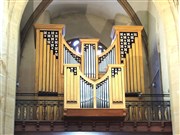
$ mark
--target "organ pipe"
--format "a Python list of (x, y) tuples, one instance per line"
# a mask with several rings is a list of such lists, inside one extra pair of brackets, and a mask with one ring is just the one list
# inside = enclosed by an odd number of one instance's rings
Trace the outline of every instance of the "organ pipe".
[[(98, 49), (98, 45), (99, 39), (81, 39), (82, 48), (81, 49), (81, 54), (79, 54), (69, 47), (65, 40), (63, 36), (63, 30), (64, 26), (52, 25), (47, 25), (47, 28), (40, 25), (36, 25), (36, 84), (35, 82), (36, 91), (41, 94), (44, 93), (56, 94), (60, 93), (60, 91), (64, 92), (65, 109), (66, 108), (125, 108), (125, 93), (137, 93), (144, 92), (144, 77), (142, 48), (141, 37), (141, 33), (142, 27), (132, 26), (126, 26), (125, 28), (120, 26), (115, 26), (114, 38), (112, 43), (108, 49), (98, 55), (97, 53)], [(100, 73), (104, 75), (100, 79), (99, 75)], [(63, 80), (65, 85), (62, 85)]]

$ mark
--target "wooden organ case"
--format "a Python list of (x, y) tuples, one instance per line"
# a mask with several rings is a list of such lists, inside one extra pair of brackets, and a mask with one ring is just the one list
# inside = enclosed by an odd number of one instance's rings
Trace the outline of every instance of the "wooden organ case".
[(66, 118), (79, 117), (106, 117), (123, 118), (126, 116), (125, 97), (125, 93), (144, 93), (144, 79), (143, 60), (142, 53), (141, 32), (143, 28), (142, 26), (114, 26), (111, 34), (112, 42), (108, 49), (98, 55), (98, 45), (99, 39), (80, 39), (81, 43), (81, 53), (74, 51), (67, 43), (64, 38), (64, 31), (65, 26), (60, 24), (50, 24), (46, 25), (42, 24), (35, 24), (36, 34), (36, 68), (35, 89), (39, 96), (58, 96), (58, 94), (64, 94), (64, 115)]

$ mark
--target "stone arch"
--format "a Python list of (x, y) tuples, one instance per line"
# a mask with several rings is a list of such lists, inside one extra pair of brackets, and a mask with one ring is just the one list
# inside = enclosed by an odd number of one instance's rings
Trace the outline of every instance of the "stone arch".
[[(27, 3), (27, 0), (21, 0), (20, 4), (16, 1), (11, 3), (11, 1), (5, 2), (4, 6), (5, 8), (5, 12), (4, 16), (8, 16), (5, 19), (5, 23), (3, 34), (3, 39), (4, 37), (3, 43), (5, 46), (3, 50), (4, 55), (1, 61), (1, 65), (4, 62), (5, 68), (2, 72), (3, 76), (1, 76), (2, 84), (2, 88), (1, 92), (3, 93), (0, 99), (0, 134), (14, 134), (14, 120), (15, 100), (16, 82), (17, 60), (18, 43), (19, 35), (19, 29), (21, 17), (25, 7)], [(173, 16), (173, 12), (172, 12), (170, 4), (168, 1), (164, 1), (164, 4), (157, 1), (153, 1), (161, 17), (165, 27), (165, 34), (167, 38), (166, 42), (168, 58), (168, 68), (170, 80), (171, 106), (172, 113), (173, 133), (176, 134), (180, 134), (179, 123), (180, 119), (179, 112), (178, 107), (179, 109), (178, 99), (179, 101), (179, 75), (178, 71), (179, 67), (179, 53), (178, 38), (177, 23)]]
[(173, 134), (175, 134), (179, 135), (180, 133), (179, 125), (180, 119), (180, 112), (178, 108), (179, 108), (180, 98), (179, 86), (180, 78), (180, 74), (179, 69), (180, 65), (179, 60), (179, 43), (178, 38), (179, 34), (178, 27), (178, 22), (177, 17), (178, 19), (178, 14), (175, 6), (173, 2), (165, 1), (162, 2), (154, 0), (153, 2), (158, 12), (164, 26), (164, 28), (166, 39), (166, 49), (167, 55), (169, 80), (170, 88), (171, 113), (172, 121)]
[(22, 16), (24, 10), (28, 0), (24, 0), (18, 1), (19, 0), (11, 2), (12, 1), (4, 1), (2, 2), (4, 10), (4, 13), (2, 17), (1, 17), (4, 21), (3, 31), (2, 38), (3, 36), (2, 44), (4, 45), (1, 51), (2, 56), (2, 60), (1, 63), (3, 66), (1, 78), (1, 82), (0, 85), (2, 83), (0, 91), (1, 91), (2, 95), (0, 95), (0, 134), (13, 134), (14, 132), (14, 118), (16, 93), (16, 83), (17, 63), (18, 52), (19, 42), (19, 33), (20, 23)]

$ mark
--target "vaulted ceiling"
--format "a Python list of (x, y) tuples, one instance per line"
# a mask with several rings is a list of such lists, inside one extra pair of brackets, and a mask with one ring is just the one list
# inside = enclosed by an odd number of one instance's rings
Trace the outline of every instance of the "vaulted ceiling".
[[(55, 18), (61, 15), (64, 15), (72, 13), (90, 14), (94, 15), (107, 19), (113, 20), (117, 14), (120, 14), (129, 17), (135, 25), (144, 25), (146, 28), (147, 22), (147, 18), (145, 18), (141, 15), (148, 11), (148, 0), (41, 0), (43, 1), (37, 0), (29, 0), (29, 1), (24, 12), (21, 23), (21, 30), (22, 40), (23, 40), (28, 32), (29, 29), (43, 11), (47, 10), (50, 14), (51, 19)], [(144, 37), (147, 38), (145, 31), (143, 32)]]

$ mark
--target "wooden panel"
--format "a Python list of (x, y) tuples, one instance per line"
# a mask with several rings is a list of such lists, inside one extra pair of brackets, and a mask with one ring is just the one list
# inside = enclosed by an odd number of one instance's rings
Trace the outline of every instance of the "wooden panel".
[(136, 44), (133, 43), (132, 46), (132, 52), (133, 66), (133, 80), (134, 88), (134, 92), (137, 92), (137, 69), (136, 56), (135, 51), (136, 53)]
[(46, 57), (47, 61), (46, 65), (47, 63), (46, 67), (47, 65), (46, 72), (46, 90), (49, 91), (49, 85), (50, 71), (49, 73), (50, 69), (50, 45), (47, 45), (47, 50), (46, 55), (47, 53), (47, 59)]
[(127, 79), (126, 78), (127, 82), (127, 92), (131, 92), (131, 86), (130, 73), (130, 65), (129, 60), (130, 62), (129, 54), (126, 54), (126, 69), (127, 77), (126, 75)]
[(56, 77), (56, 57), (57, 56), (53, 55), (53, 62), (52, 69), (53, 67), (52, 76), (53, 80), (52, 81), (52, 91), (55, 92), (56, 92), (56, 79), (55, 81)]
[(42, 91), (45, 92), (46, 90), (46, 64), (47, 66), (46, 61), (46, 56), (47, 48), (46, 41), (47, 43), (46, 39), (43, 39), (43, 45), (42, 43), (43, 53), (43, 86)]
[(133, 81), (133, 61), (132, 57), (133, 59), (132, 54), (132, 49), (129, 49), (129, 54), (130, 68), (130, 91), (133, 92), (134, 92)]
[(39, 63), (40, 61), (39, 68), (39, 87), (38, 91), (42, 91), (43, 85), (43, 34), (44, 33), (40, 32), (40, 40), (39, 47), (40, 51), (39, 58), (40, 56)]
[(143, 59), (142, 46), (142, 41), (141, 32), (138, 32), (139, 40), (139, 48), (140, 52), (139, 50), (140, 58), (140, 64), (141, 78), (141, 89), (144, 94), (144, 72), (143, 63)]
[(40, 71), (39, 73), (40, 61), (40, 43), (39, 45), (40, 39), (40, 32), (38, 28), (36, 31), (36, 73), (35, 78), (36, 76), (35, 81), (35, 91), (38, 92), (39, 90), (39, 82), (40, 76), (39, 75)]
[(50, 54), (50, 90), (49, 88), (50, 92), (53, 92), (53, 51), (51, 49)]
[(124, 81), (124, 77), (123, 79), (122, 74), (125, 72), (120, 71), (118, 74), (118, 84), (119, 86), (118, 91), (119, 97), (119, 101), (123, 102), (123, 92), (121, 91), (124, 91), (123, 87), (124, 83), (123, 85)]
[(55, 63), (56, 67), (55, 65), (55, 89), (56, 91), (54, 92), (58, 93), (59, 92), (58, 89), (59, 85), (58, 87), (59, 84), (59, 81), (58, 81), (61, 76), (59, 76), (59, 70), (60, 70), (59, 66), (59, 62), (58, 61), (60, 60), (56, 59), (55, 60), (56, 65)]
[(137, 64), (136, 62), (137, 66), (137, 92), (141, 92), (140, 83), (140, 73), (141, 75), (140, 71), (141, 73), (140, 68), (140, 61), (139, 63), (140, 59), (139, 52), (139, 47), (138, 38), (135, 38), (136, 52), (136, 58)]
[(125, 117), (126, 115), (126, 110), (124, 109), (67, 109), (66, 111), (65, 109), (64, 116), (71, 117)]
[(59, 36), (58, 43), (59, 46), (57, 47), (59, 48), (58, 53), (58, 61), (57, 59), (58, 63), (57, 62), (58, 66), (58, 70), (57, 68), (58, 75), (57, 78), (58, 78), (57, 82), (58, 80), (57, 84), (58, 82), (57, 91), (58, 89), (58, 93), (62, 93), (62, 88), (63, 90), (62, 86), (63, 84), (62, 80), (63, 82), (62, 77), (61, 71), (63, 68), (63, 58), (64, 54), (62, 50), (63, 50), (62, 35), (59, 29), (58, 33), (59, 32), (58, 38)]

